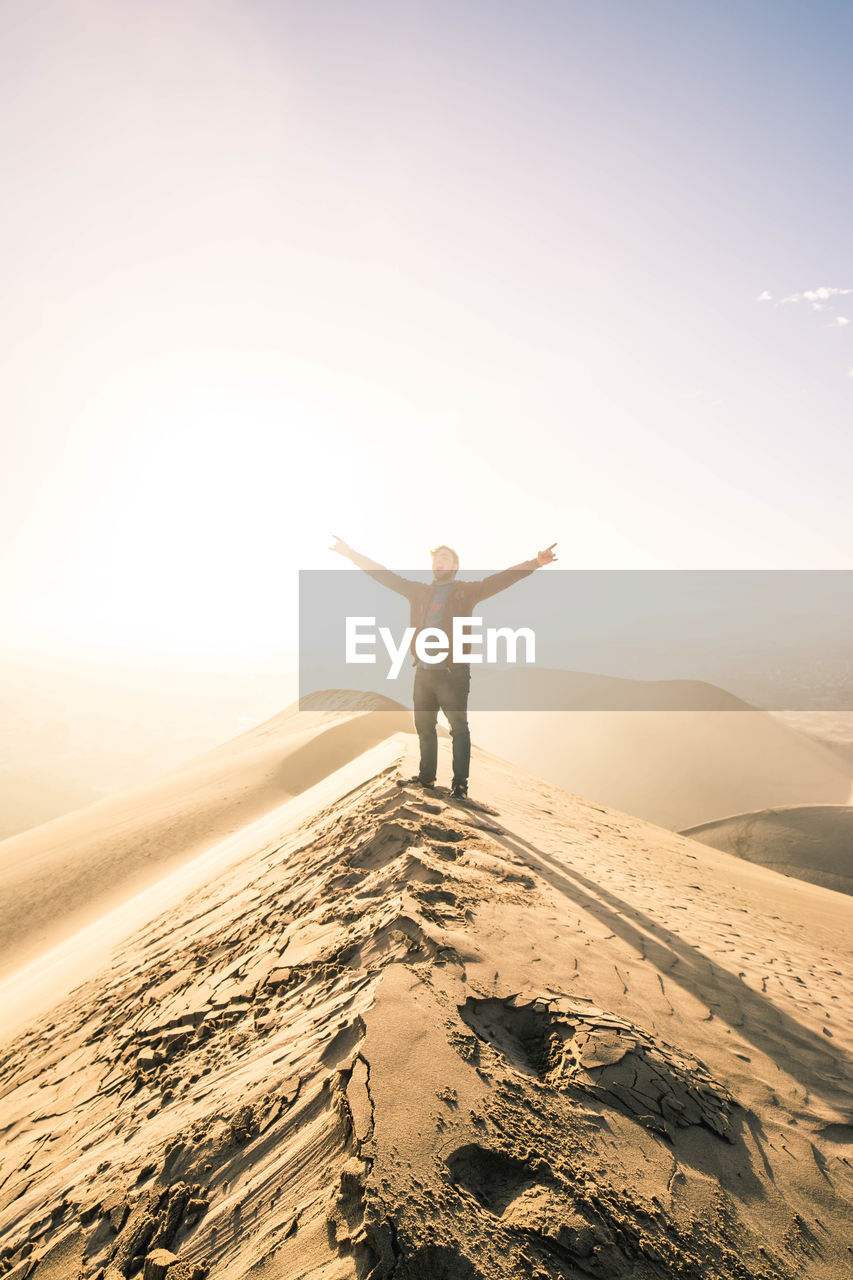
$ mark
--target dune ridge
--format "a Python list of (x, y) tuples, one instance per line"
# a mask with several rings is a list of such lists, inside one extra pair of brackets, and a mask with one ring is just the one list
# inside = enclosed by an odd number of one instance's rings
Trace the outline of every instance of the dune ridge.
[(312, 814), (278, 843), (245, 858), (142, 928), (104, 968), (6, 1048), (0, 1066), (6, 1162), (0, 1197), (0, 1259), (8, 1274), (120, 1280), (142, 1270), (169, 1280), (382, 1277), (458, 1280), (573, 1276), (780, 1280), (804, 1275), (836, 1280), (850, 1267), (845, 1230), (851, 1189), (849, 941), (853, 905), (843, 895), (800, 883), (562, 791), (505, 762), (475, 751), (479, 804), (465, 805), (396, 784), (412, 767), (414, 740), (400, 733), (396, 761)]
[(682, 834), (718, 849), (793, 877), (847, 894), (853, 893), (853, 807), (839, 805), (791, 805), (732, 815), (687, 829)]
[(0, 899), (5, 905), (0, 915), (0, 976), (7, 975), (77, 932), (213, 844), (235, 834), (397, 730), (410, 728), (411, 716), (389, 698), (332, 689), (304, 702), (302, 711), (298, 701), (268, 721), (196, 757), (157, 780), (72, 813), (0, 842)]

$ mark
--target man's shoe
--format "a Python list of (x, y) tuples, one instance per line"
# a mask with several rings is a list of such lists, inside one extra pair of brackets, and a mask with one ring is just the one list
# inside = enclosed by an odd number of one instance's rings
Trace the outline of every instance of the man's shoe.
[(431, 781), (423, 781), (418, 774), (411, 777), (398, 780), (398, 785), (403, 786), (405, 785), (418, 786), (431, 789), (435, 787), (435, 778)]
[(467, 798), (467, 786), (460, 784), (456, 784), (451, 788), (450, 796), (454, 799)]

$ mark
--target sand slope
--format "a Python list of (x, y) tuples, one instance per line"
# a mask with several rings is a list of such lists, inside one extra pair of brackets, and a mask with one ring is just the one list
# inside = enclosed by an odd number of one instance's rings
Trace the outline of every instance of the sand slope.
[(623, 711), (747, 711), (753, 709), (750, 703), (709, 681), (684, 679), (642, 680), (590, 672), (522, 665), (493, 669), (485, 666), (472, 670), (471, 706), (502, 707), (522, 710)]
[(788, 806), (732, 816), (684, 830), (683, 834), (715, 848), (806, 881), (849, 894), (853, 892), (853, 808), (845, 805), (818, 805), (814, 806)]
[(486, 750), (513, 761), (553, 783), (676, 831), (729, 814), (788, 804), (847, 804), (851, 793), (851, 766), (829, 747), (793, 730), (767, 713), (758, 711), (634, 711), (472, 712), (470, 718), (473, 740)]
[(389, 699), (339, 690), (316, 698), (317, 710), (294, 704), (275, 717), (144, 786), (97, 803), (0, 842), (0, 974), (7, 973), (94, 920), (132, 894), (141, 891), (194, 854), (242, 828), (398, 729), (409, 729), (412, 717)]
[(13, 1276), (128, 1278), (144, 1264), (149, 1276), (314, 1280), (356, 1277), (451, 1280), (553, 1277), (838, 1280), (849, 1273), (847, 1204), (853, 1189), (851, 1107), (850, 898), (785, 877), (572, 795), (501, 761), (475, 751), (480, 808), (396, 786), (394, 759), (411, 772), (415, 740), (402, 733), (381, 749), (393, 759), (264, 848), (250, 852), (141, 928), (103, 969), (7, 1047), (0, 1066), (0, 1121), (6, 1154), (0, 1197), (0, 1258)]

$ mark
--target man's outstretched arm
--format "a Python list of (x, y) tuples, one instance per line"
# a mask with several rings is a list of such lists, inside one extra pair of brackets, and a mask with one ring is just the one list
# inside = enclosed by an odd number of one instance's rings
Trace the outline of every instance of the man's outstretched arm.
[(410, 599), (411, 589), (419, 584), (389, 570), (379, 563), (355, 551), (339, 538), (333, 534), (335, 540), (330, 549), (346, 557), (375, 580)]
[(553, 551), (556, 541), (532, 558), (502, 571), (488, 576), (478, 582), (471, 584), (473, 591), (472, 595), (474, 604), (495, 594), (532, 573), (538, 568), (557, 559)]
[(360, 568), (365, 571), (374, 570), (383, 570), (385, 566), (362, 555), (351, 548), (342, 540), (336, 535), (332, 535), (335, 540), (330, 549), (344, 556), (349, 559)]

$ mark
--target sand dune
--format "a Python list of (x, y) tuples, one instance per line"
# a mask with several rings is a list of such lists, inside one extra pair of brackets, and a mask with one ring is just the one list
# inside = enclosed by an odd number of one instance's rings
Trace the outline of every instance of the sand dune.
[(189, 858), (238, 831), (398, 729), (410, 727), (411, 717), (389, 699), (340, 690), (316, 697), (317, 708), (292, 706), (277, 716), (146, 785), (92, 805), (0, 842), (0, 975), (11, 971), (153, 884)]
[(752, 709), (743, 699), (708, 681), (685, 679), (642, 680), (590, 672), (521, 665), (499, 669), (481, 668), (473, 673), (477, 684), (472, 684), (471, 705), (485, 708), (499, 706), (520, 710), (623, 711), (744, 711)]
[(635, 711), (471, 712), (472, 739), (488, 751), (514, 762), (557, 785), (676, 831), (729, 814), (787, 804), (846, 804), (851, 796), (851, 766), (827, 746), (793, 730), (769, 714), (761, 711)]
[(815, 806), (788, 806), (735, 815), (688, 829), (681, 833), (705, 844), (802, 880), (846, 893), (853, 893), (853, 807), (842, 805), (819, 805)]
[(687, 1280), (838, 1280), (849, 1273), (848, 1207), (853, 1185), (849, 897), (797, 881), (577, 797), (483, 752), (474, 752), (478, 807), (395, 785), (415, 764), (415, 739), (401, 732), (372, 749), (387, 761), (351, 787), (361, 757), (328, 778), (296, 827), (282, 818), (282, 836), (219, 870), (189, 896), (154, 914), (97, 973), (7, 1046), (0, 1068), (5, 1163), (0, 1196), (0, 1259), (13, 1277), (148, 1277), (274, 1280), (513, 1280), (517, 1277), (683, 1278)]

